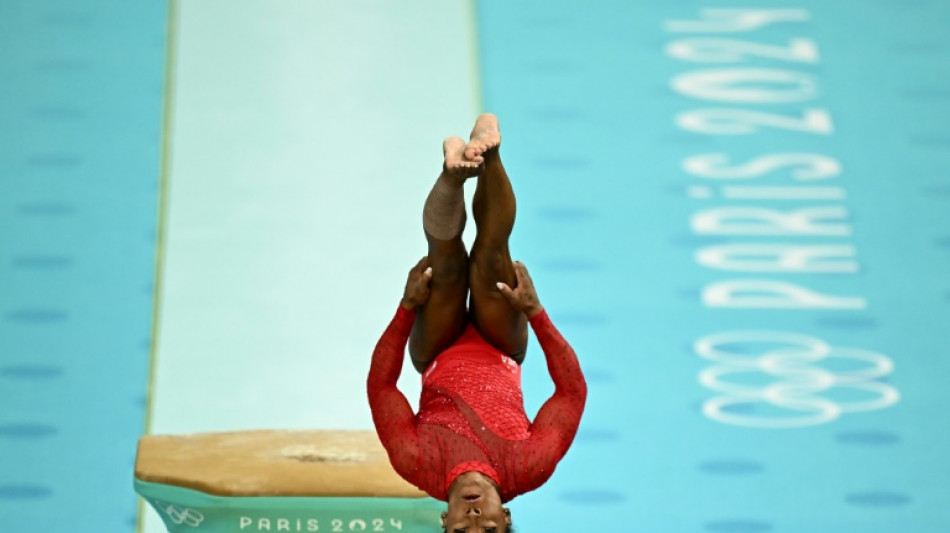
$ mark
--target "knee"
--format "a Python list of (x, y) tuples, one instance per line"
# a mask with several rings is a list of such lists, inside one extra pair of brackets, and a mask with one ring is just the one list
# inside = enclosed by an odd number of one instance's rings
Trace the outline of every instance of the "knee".
[(511, 282), (514, 278), (514, 272), (511, 263), (510, 255), (506, 247), (484, 247), (477, 251), (473, 250), (472, 258), (472, 262), (475, 267), (472, 274), (479, 277), (481, 281), (487, 282), (493, 286), (497, 281)]
[(467, 257), (461, 256), (438, 261), (432, 265), (432, 278), (434, 283), (452, 283), (467, 279), (469, 275), (469, 262)]

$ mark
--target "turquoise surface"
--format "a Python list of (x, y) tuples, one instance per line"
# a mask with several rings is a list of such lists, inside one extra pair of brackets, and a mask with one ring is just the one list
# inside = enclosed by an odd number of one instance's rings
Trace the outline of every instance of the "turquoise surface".
[[(950, 149), (947, 27), (950, 5), (934, 0), (816, 2), (476, 2), (483, 107), (501, 116), (505, 160), (520, 202), (513, 252), (529, 266), (551, 316), (580, 355), (591, 388), (588, 409), (574, 446), (546, 487), (512, 502), (514, 521), (521, 532), (573, 529), (728, 533), (941, 531), (950, 527), (945, 482), (950, 465), (950, 428), (946, 423), (950, 288), (947, 277), (950, 248)], [(167, 3), (125, 4), (109, 0), (81, 6), (53, 1), (0, 4), (0, 111), (0, 468), (0, 518), (4, 531), (134, 531), (138, 517), (131, 483), (135, 441), (144, 428), (153, 305)], [(523, 373), (529, 412), (537, 408), (551, 389), (543, 365), (532, 359)], [(379, 86), (396, 83), (414, 95), (407, 81), (380, 75)], [(380, 261), (376, 271), (404, 271), (403, 263)], [(378, 305), (391, 314), (398, 287)], [(357, 404), (360, 394), (348, 392), (340, 406)]]
[(164, 1), (136, 3), (106, 0), (86, 4), (46, 0), (0, 2), (0, 288), (0, 521), (5, 532), (132, 531), (137, 520), (137, 498), (129, 488), (136, 443), (144, 426), (156, 241), (158, 176), (163, 98), (166, 6)]
[[(950, 295), (947, 284), (950, 183), (946, 176), (950, 84), (944, 68), (950, 51), (942, 35), (950, 10), (941, 2), (679, 2), (484, 2), (478, 11), (485, 107), (503, 117), (505, 158), (521, 204), (513, 249), (530, 266), (553, 318), (575, 344), (592, 384), (588, 411), (575, 445), (548, 487), (524, 498), (516, 518), (525, 531), (565, 530), (564, 523), (595, 530), (752, 532), (933, 531), (950, 526), (945, 487), (950, 433), (944, 417)], [(771, 154), (813, 154), (793, 164), (750, 163)], [(763, 191), (765, 187), (833, 188), (808, 192), (812, 199), (789, 199), (790, 191)], [(804, 262), (775, 254), (832, 245)], [(526, 377), (525, 390), (544, 386), (545, 376)], [(814, 210), (791, 221), (794, 210)]]

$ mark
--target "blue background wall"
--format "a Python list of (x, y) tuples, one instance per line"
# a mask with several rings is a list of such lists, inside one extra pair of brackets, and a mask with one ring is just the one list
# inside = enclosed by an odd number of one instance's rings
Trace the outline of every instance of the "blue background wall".
[[(933, 531), (950, 526), (944, 481), (950, 469), (942, 371), (947, 370), (950, 229), (949, 131), (946, 28), (950, 9), (939, 1), (751, 3), (482, 2), (424, 6), (445, 31), (408, 31), (424, 14), (375, 10), (372, 25), (334, 5), (301, 17), (327, 26), (290, 26), (276, 15), (259, 18), (260, 28), (300, 34), (300, 44), (323, 36), (309, 83), (328, 92), (281, 91), (289, 115), (338, 109), (325, 128), (268, 132), (276, 141), (248, 161), (286, 161), (280, 147), (340, 142), (334, 152), (280, 169), (308, 187), (298, 210), (283, 196), (243, 198), (225, 182), (196, 188), (195, 154), (207, 153), (207, 175), (227, 152), (235, 166), (222, 166), (221, 176), (243, 176), (242, 140), (195, 134), (252, 108), (237, 82), (231, 95), (206, 88), (207, 99), (192, 99), (222, 37), (198, 24), (210, 14), (253, 28), (255, 11), (161, 3), (132, 7), (106, 2), (80, 8), (55, 2), (9, 2), (0, 8), (0, 109), (0, 379), (0, 516), (9, 531), (132, 531), (139, 521), (130, 481), (135, 441), (141, 433), (249, 427), (344, 426), (328, 415), (273, 408), (271, 396), (298, 403), (342, 399), (339, 415), (359, 428), (369, 423), (358, 381), (362, 368), (333, 354), (370, 347), (397, 302), (403, 272), (424, 249), (416, 213), (437, 168), (439, 139), (466, 131), (479, 107), (501, 116), (504, 157), (520, 203), (513, 252), (530, 267), (545, 304), (580, 356), (591, 387), (588, 411), (574, 446), (548, 485), (511, 505), (520, 530), (605, 529), (732, 532)], [(224, 385), (244, 379), (234, 375), (200, 386), (160, 379), (148, 390), (150, 364), (172, 377), (175, 361), (212, 361), (213, 344), (185, 357), (175, 343), (197, 331), (182, 313), (209, 300), (184, 288), (233, 270), (196, 257), (193, 244), (209, 236), (207, 221), (179, 214), (203, 204), (311, 216), (265, 238), (284, 253), (243, 243), (248, 258), (303, 264), (314, 280), (294, 276), (297, 319), (320, 323), (332, 306), (318, 278), (353, 286), (338, 267), (349, 257), (362, 277), (380, 284), (366, 289), (370, 320), (331, 351), (313, 354), (273, 336), (282, 353), (301, 353), (276, 364), (270, 355), (241, 355), (237, 365), (281, 375), (310, 375), (307, 364), (353, 372), (356, 385), (289, 395), (285, 384), (269, 382), (242, 397)], [(381, 260), (333, 245), (313, 256), (294, 230), (323, 239), (317, 228), (372, 217), (391, 221), (379, 240), (395, 247)], [(806, 264), (845, 265), (842, 272), (777, 271), (765, 245), (787, 247), (837, 246), (844, 256)], [(263, 38), (245, 60), (247, 78), (266, 88), (279, 78), (253, 61), (292, 76), (300, 66)], [(838, 164), (823, 180), (796, 174), (805, 164), (748, 169), (750, 160), (794, 152)], [(327, 197), (339, 202), (409, 175), (415, 181), (364, 201), (354, 215), (305, 207)], [(524, 370), (529, 412), (551, 391), (536, 345)], [(703, 266), (696, 254), (724, 245), (760, 246), (728, 269)], [(809, 234), (773, 222), (778, 214), (813, 208), (829, 209)], [(784, 10), (774, 22), (737, 29), (738, 12), (702, 12), (711, 7)], [(213, 416), (181, 409), (198, 394), (253, 414)], [(448, 64), (427, 54), (437, 49), (453, 57), (458, 88), (440, 86), (425, 66)], [(279, 298), (227, 308), (256, 324), (261, 308), (286, 308)], [(724, 209), (745, 208), (744, 217), (720, 218), (719, 231), (702, 230), (696, 220)], [(738, 75), (738, 84), (673, 84), (702, 70), (709, 76)], [(809, 108), (818, 119), (802, 131), (773, 126), (777, 116), (802, 118)], [(375, 143), (368, 152), (340, 130), (355, 134), (366, 124)], [(715, 132), (748, 118), (758, 112), (755, 132)], [(711, 154), (721, 159), (706, 175), (685, 162)], [(716, 288), (738, 280), (746, 288), (716, 300)], [(725, 49), (742, 53), (716, 63), (695, 60)], [(725, 167), (747, 167), (747, 178), (725, 179)], [(382, 48), (418, 49), (381, 62)], [(352, 170), (354, 157), (390, 166)], [(787, 95), (787, 102), (758, 102), (755, 95)], [(803, 290), (821, 294), (822, 306), (803, 301)], [(766, 198), (735, 198), (742, 186)], [(705, 131), (696, 131), (697, 110), (706, 114)], [(252, 184), (274, 183), (274, 174), (261, 174)], [(166, 328), (151, 331), (160, 311)], [(391, 139), (410, 120), (403, 141)], [(820, 197), (789, 199), (803, 190)], [(775, 55), (795, 44), (791, 58)]]

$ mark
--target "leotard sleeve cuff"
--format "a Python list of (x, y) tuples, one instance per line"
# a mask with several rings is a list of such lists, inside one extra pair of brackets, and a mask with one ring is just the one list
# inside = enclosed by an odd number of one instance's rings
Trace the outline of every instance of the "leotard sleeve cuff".
[(528, 320), (534, 330), (536, 330), (546, 324), (550, 324), (550, 319), (547, 313), (546, 309), (543, 308), (538, 314)]
[(414, 323), (417, 313), (415, 310), (409, 310), (401, 305), (398, 305), (393, 321), (393, 324), (402, 332), (408, 333)]

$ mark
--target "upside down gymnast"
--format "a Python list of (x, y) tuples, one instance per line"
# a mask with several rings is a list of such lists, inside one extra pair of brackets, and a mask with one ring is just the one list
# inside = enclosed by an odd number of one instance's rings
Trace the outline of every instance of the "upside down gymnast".
[[(510, 511), (501, 504), (542, 485), (566, 453), (577, 431), (586, 399), (586, 385), (575, 354), (551, 322), (539, 299), (524, 264), (511, 261), (507, 242), (515, 220), (515, 196), (499, 155), (500, 135), (496, 117), (487, 113), (478, 118), (468, 143), (456, 136), (443, 141), (444, 167), (425, 202), (422, 225), (428, 244), (428, 255), (410, 270), (404, 294), (395, 316), (376, 345), (366, 386), (375, 426), (395, 470), (408, 481), (449, 506), (442, 516), (442, 527), (451, 533), (505, 533), (511, 529)], [(530, 422), (524, 410), (520, 368), (527, 347), (529, 323), (544, 353), (555, 391)], [(397, 387), (407, 341), (412, 363), (422, 375), (422, 392), (417, 415)], [(462, 187), (469, 178), (477, 178), (472, 210), (478, 231), (469, 255), (461, 238), (466, 216)]]

